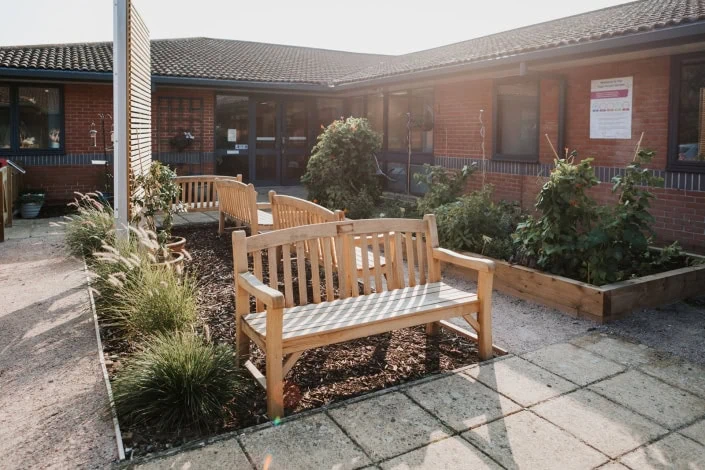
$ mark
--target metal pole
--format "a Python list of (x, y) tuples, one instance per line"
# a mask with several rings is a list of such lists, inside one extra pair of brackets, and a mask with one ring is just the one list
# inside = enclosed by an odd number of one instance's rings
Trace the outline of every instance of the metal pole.
[(114, 170), (114, 212), (117, 238), (127, 239), (128, 234), (128, 199), (129, 187), (127, 163), (129, 159), (127, 109), (128, 105), (127, 98), (128, 77), (127, 72), (127, 25), (129, 0), (113, 0), (113, 31), (114, 35), (113, 46), (113, 113), (115, 117), (114, 126), (114, 156), (113, 160)]

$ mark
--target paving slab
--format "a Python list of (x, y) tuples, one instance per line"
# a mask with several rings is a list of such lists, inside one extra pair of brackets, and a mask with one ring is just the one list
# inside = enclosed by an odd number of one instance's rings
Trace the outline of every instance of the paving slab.
[(619, 364), (591, 352), (568, 343), (560, 343), (523, 355), (524, 358), (553, 373), (582, 386), (592, 383), (625, 370), (625, 366)]
[(383, 470), (427, 470), (450, 469), (498, 469), (502, 468), (473, 446), (458, 436), (442, 440), (400, 456), (381, 464)]
[(681, 430), (680, 433), (698, 442), (703, 445), (705, 445), (705, 419), (696, 423)]
[(576, 470), (585, 469), (592, 469), (608, 461), (606, 456), (591, 448), (566, 432), (529, 411), (522, 411), (466, 432), (461, 435), (505, 467), (515, 469), (519, 468), (552, 470), (562, 470), (568, 468)]
[(577, 386), (556, 375), (541, 368), (519, 357), (513, 357), (508, 359), (482, 364), (464, 371), (463, 373), (483, 383), (494, 390), (498, 391), (523, 406), (527, 407), (558, 395), (574, 390)]
[(593, 334), (580, 337), (570, 341), (575, 345), (622, 364), (629, 366), (636, 366), (650, 362), (657, 358), (656, 351), (644, 345), (630, 342), (622, 339), (602, 334)]
[(205, 212), (185, 212), (178, 215), (187, 222), (192, 224), (217, 222), (219, 220), (213, 217), (209, 214)]
[(342, 428), (376, 461), (393, 457), (449, 436), (449, 432), (441, 422), (421, 408), (405, 395), (399, 392), (386, 394), (338, 408), (330, 409), (329, 413)]
[(649, 374), (659, 378), (671, 384), (684, 389), (705, 399), (705, 367), (698, 365), (677, 357), (668, 357), (645, 364), (639, 367), (639, 369)]
[(648, 417), (670, 429), (674, 429), (692, 422), (705, 415), (705, 400), (661, 381), (637, 370), (630, 370), (624, 373), (589, 386), (590, 389), (630, 409)]
[(665, 469), (685, 469), (692, 470), (705, 468), (705, 447), (690, 440), (676, 433), (674, 433), (648, 446), (642, 447), (622, 457), (620, 461), (629, 467), (636, 470)]
[(236, 439), (228, 439), (196, 449), (176, 454), (171, 456), (150, 461), (135, 467), (140, 470), (225, 470), (235, 469), (239, 470), (252, 469), (251, 465)]
[(406, 390), (407, 394), (418, 403), (456, 431), (463, 431), (483, 424), (511, 413), (521, 410), (521, 406), (471, 378), (462, 374), (455, 374), (442, 379), (414, 386)]
[(535, 406), (531, 410), (549, 421), (568, 431), (583, 441), (613, 458), (632, 450), (667, 433), (666, 429), (647, 419), (588, 390), (579, 390), (573, 393), (561, 396)]
[(353, 443), (329, 417), (322, 412), (302, 418), (286, 422), (278, 426), (272, 426), (256, 432), (243, 434), (240, 438), (244, 448), (257, 468), (297, 470), (324, 469), (342, 470), (359, 468), (372, 463), (359, 447)]

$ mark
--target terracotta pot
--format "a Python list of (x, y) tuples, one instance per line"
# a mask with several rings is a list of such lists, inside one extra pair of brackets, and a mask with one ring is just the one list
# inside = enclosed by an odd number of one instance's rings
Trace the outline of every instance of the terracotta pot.
[(159, 263), (155, 263), (155, 265), (160, 266), (167, 266), (173, 269), (175, 269), (178, 274), (182, 274), (184, 269), (184, 254), (179, 252), (170, 252), (170, 259)]
[(186, 240), (184, 237), (171, 237), (166, 245), (170, 252), (177, 253), (181, 253), (184, 251)]

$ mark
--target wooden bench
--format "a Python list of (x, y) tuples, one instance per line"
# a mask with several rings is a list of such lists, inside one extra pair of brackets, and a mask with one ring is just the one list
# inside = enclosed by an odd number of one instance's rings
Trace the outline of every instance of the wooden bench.
[(224, 179), (216, 178), (215, 184), (218, 195), (219, 225), (219, 234), (223, 234), (225, 221), (226, 217), (242, 225), (249, 227), (252, 235), (265, 231), (273, 230), (273, 223), (272, 214), (261, 209), (269, 209), (269, 203), (257, 203), (257, 192), (252, 184), (245, 184), (240, 181), (234, 181), (231, 179)]
[(216, 179), (238, 181), (242, 182), (242, 175), (239, 174), (235, 177), (231, 177), (212, 175), (178, 176), (174, 178), (174, 182), (180, 186), (180, 196), (173, 202), (184, 208), (188, 212), (196, 212), (215, 211), (218, 207), (218, 195), (214, 184)]
[[(275, 191), (271, 190), (268, 195), (271, 208), (274, 226), (274, 230), (297, 227), (307, 225), (345, 220), (345, 216), (342, 210), (332, 211), (311, 201), (285, 195), (278, 195)], [(361, 273), (362, 267), (362, 259), (363, 253), (361, 248), (359, 239), (356, 239), (356, 247), (355, 251), (357, 268)], [(368, 250), (367, 253), (369, 266), (373, 266), (373, 253)], [(385, 256), (380, 256), (380, 263), (382, 267), (386, 264)], [(333, 262), (337, 264), (337, 256), (333, 256)]]
[[(236, 339), (239, 364), (244, 364), (266, 389), (269, 419), (283, 416), (283, 379), (305, 350), (409, 327), (425, 324), (427, 334), (435, 335), (443, 321), (453, 317), (463, 317), (477, 333), (479, 355), (482, 360), (492, 358), (491, 299), (494, 265), (493, 261), (465, 256), (439, 247), (434, 215), (427, 215), (423, 220), (403, 219), (385, 219), (342, 221), (284, 229), (249, 237), (242, 231), (233, 232), (234, 279), (236, 311)], [(475, 294), (454, 288), (441, 281), (441, 262), (451, 263), (478, 271), (478, 289)], [(367, 257), (363, 257), (362, 275), (358, 277), (354, 253), (355, 239), (359, 239), (363, 249), (372, 248), (374, 265), (369, 265)], [(266, 374), (262, 375), (248, 359), (252, 341), (266, 354)], [(385, 255), (391, 253), (394, 239), (394, 256), (387, 256), (387, 265), (380, 267), (380, 244), (370, 241), (382, 237)], [(337, 267), (333, 263), (333, 251), (340, 255)], [(250, 296), (255, 298), (255, 309), (251, 311)], [(283, 279), (283, 292), (279, 291), (280, 272)], [(311, 295), (307, 291), (308, 280), (313, 287)], [(384, 273), (389, 282), (380, 282)], [(292, 279), (299, 280), (296, 289)], [(297, 266), (292, 268), (292, 256)]]

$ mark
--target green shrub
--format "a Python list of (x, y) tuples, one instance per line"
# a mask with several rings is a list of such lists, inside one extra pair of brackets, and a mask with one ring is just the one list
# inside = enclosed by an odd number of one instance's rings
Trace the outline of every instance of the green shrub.
[(300, 181), (307, 187), (309, 199), (331, 209), (344, 210), (350, 218), (365, 218), (371, 216), (379, 202), (382, 192), (381, 184), (376, 175), (375, 154), (381, 149), (381, 137), (370, 126), (366, 119), (350, 117), (344, 120), (337, 120), (330, 124), (319, 137), (307, 166), (306, 172)]
[(104, 243), (100, 251), (94, 252), (89, 264), (93, 277), (92, 285), (97, 292), (96, 302), (98, 303), (100, 314), (104, 305), (117, 302), (116, 296), (123, 284), (128, 283), (135, 283), (144, 269), (149, 269), (152, 260), (147, 251), (132, 235), (128, 240), (116, 239), (110, 244)]
[[(157, 240), (163, 245), (168, 242), (171, 235), (174, 214), (185, 211), (183, 207), (173, 203), (181, 195), (181, 187), (175, 182), (176, 173), (167, 166), (157, 161), (151, 163), (149, 171), (135, 177), (134, 184), (143, 191), (135, 191), (131, 201), (133, 209), (133, 218), (135, 222), (144, 220), (149, 230), (157, 234)], [(163, 214), (162, 226), (157, 231), (156, 214)]]
[(143, 262), (132, 271), (112, 273), (106, 281), (111, 284), (109, 302), (103, 302), (101, 314), (112, 325), (122, 331), (126, 338), (130, 340), (165, 332), (182, 331), (189, 329), (196, 320), (196, 284), (190, 277), (179, 275), (175, 270), (168, 267)]
[(612, 191), (619, 197), (615, 205), (599, 206), (585, 191), (598, 183), (591, 165), (593, 159), (586, 159), (578, 163), (574, 163), (575, 151), (568, 158), (556, 160), (556, 167), (539, 194), (536, 206), (540, 213), (539, 218), (529, 218), (517, 228), (514, 238), (517, 244), (518, 261), (524, 264), (597, 285), (615, 282), (660, 271), (685, 262), (685, 257), (676, 243), (659, 253), (648, 249), (653, 240), (652, 224), (654, 220), (649, 212), (650, 200), (655, 197), (647, 188), (662, 185), (663, 180), (654, 176), (649, 170), (642, 167), (653, 158), (653, 151), (639, 150), (623, 174), (614, 177)]
[(376, 209), (375, 216), (381, 218), (420, 218), (421, 216), (418, 211), (416, 200), (398, 196), (391, 196), (393, 197), (384, 196), (381, 201), (380, 205)]
[(214, 428), (223, 414), (225, 405), (239, 394), (243, 387), (242, 378), (234, 367), (233, 352), (228, 346), (208, 344), (194, 334), (181, 332), (153, 337), (133, 356), (124, 369), (120, 371), (113, 385), (115, 404), (120, 417), (130, 423), (154, 425), (161, 430), (173, 430), (188, 426), (199, 428)]
[(435, 209), (443, 205), (456, 201), (463, 191), (467, 180), (474, 171), (474, 167), (470, 167), (466, 165), (459, 171), (449, 169), (439, 166), (432, 166), (425, 163), (424, 171), (414, 174), (414, 178), (417, 183), (427, 186), (427, 192), (417, 202), (419, 214), (433, 213)]
[(69, 252), (73, 255), (90, 257), (92, 253), (100, 249), (104, 242), (111, 243), (114, 239), (114, 217), (112, 208), (108, 205), (98, 201), (98, 195), (93, 193), (83, 194), (77, 193), (78, 197), (68, 205), (76, 209), (76, 214), (65, 216), (65, 243)]
[(435, 210), (440, 245), (455, 250), (466, 250), (500, 259), (508, 259), (512, 254), (513, 249), (511, 235), (518, 223), (521, 213), (518, 205), (503, 202), (499, 203), (494, 203), (491, 198), (492, 188), (488, 186), (482, 190), (461, 197), (458, 201), (442, 205)]

